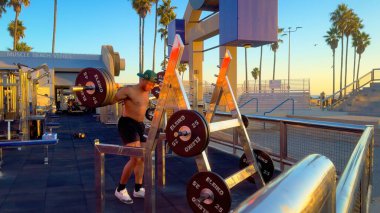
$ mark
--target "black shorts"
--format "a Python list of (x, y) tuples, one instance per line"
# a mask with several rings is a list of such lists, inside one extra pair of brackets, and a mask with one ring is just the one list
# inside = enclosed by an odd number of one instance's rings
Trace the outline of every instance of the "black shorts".
[(119, 134), (121, 137), (124, 144), (125, 145), (129, 143), (138, 141), (142, 142), (146, 142), (146, 138), (144, 136), (145, 126), (143, 122), (139, 122), (129, 117), (120, 117), (119, 121), (118, 122), (118, 130)]

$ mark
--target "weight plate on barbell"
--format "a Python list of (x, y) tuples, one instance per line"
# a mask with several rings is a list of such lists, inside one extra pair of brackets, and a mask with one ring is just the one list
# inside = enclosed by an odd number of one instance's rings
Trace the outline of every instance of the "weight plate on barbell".
[(196, 156), (202, 153), (209, 143), (208, 136), (209, 129), (207, 124), (200, 115), (196, 112), (192, 110), (180, 110), (171, 115), (169, 119), (165, 130), (166, 138), (171, 149), (178, 155), (184, 157), (191, 157)]
[(149, 107), (146, 111), (145, 116), (149, 121), (152, 121), (154, 116), (155, 108), (153, 108)]
[(165, 71), (160, 71), (162, 72), (158, 72), (157, 75), (157, 82), (158, 84), (164, 81), (164, 79)]
[(114, 66), (114, 76), (119, 76), (120, 74), (120, 56), (118, 52), (114, 52), (113, 56)]
[(116, 85), (113, 78), (111, 73), (108, 71), (104, 69), (101, 70), (104, 72), (105, 76), (107, 76), (108, 80), (108, 85), (107, 83), (109, 94), (108, 92), (106, 102), (104, 102), (103, 106), (110, 105), (113, 101), (113, 99), (117, 91)]
[(189, 181), (187, 185), (187, 189), (186, 194), (188, 203), (193, 211), (194, 212), (219, 212), (217, 213), (229, 212), (231, 205), (231, 193), (227, 185), (222, 177), (217, 174), (213, 172), (199, 172), (192, 176)]
[(107, 79), (104, 75), (102, 71), (95, 68), (84, 68), (78, 75), (76, 79), (75, 84), (77, 86), (95, 86), (95, 90), (87, 90), (76, 92), (76, 95), (78, 99), (81, 104), (88, 107), (93, 107), (91, 108), (102, 106), (103, 102), (106, 100), (108, 91), (107, 84)]
[[(273, 162), (271, 158), (268, 154), (263, 151), (257, 149), (253, 149), (254, 153), (256, 156), (256, 158), (257, 164), (261, 172), (263, 178), (266, 183), (270, 181), (272, 179), (274, 171), (274, 166)], [(240, 159), (239, 164), (241, 170), (249, 165), (245, 154), (243, 154)], [(252, 183), (255, 183), (255, 181), (253, 177), (252, 176), (247, 179), (247, 180)]]
[(160, 92), (160, 87), (159, 86), (155, 86), (151, 91), (151, 92), (158, 100)]
[(108, 74), (106, 73), (109, 72), (105, 69), (101, 68), (98, 69), (103, 73), (105, 80), (106, 78), (106, 83), (105, 88), (106, 86), (108, 93), (107, 91), (107, 96), (106, 98), (101, 105), (101, 106), (105, 106), (108, 105), (110, 97), (109, 98), (111, 90), (111, 85), (110, 87), (111, 82)]

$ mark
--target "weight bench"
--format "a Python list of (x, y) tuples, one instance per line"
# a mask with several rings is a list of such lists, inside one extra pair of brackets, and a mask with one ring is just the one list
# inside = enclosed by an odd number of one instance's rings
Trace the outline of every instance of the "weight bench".
[(49, 133), (52, 133), (52, 129), (56, 129), (60, 127), (60, 123), (56, 122), (49, 122), (45, 124), (46, 128), (50, 129), (49, 130)]
[(5, 148), (19, 147), (26, 146), (45, 146), (45, 151), (44, 164), (48, 164), (48, 146), (50, 145), (54, 145), (58, 143), (57, 133), (46, 133), (42, 136), (42, 140), (36, 140), (16, 141), (4, 141), (0, 142), (0, 169), (3, 162), (2, 149)]

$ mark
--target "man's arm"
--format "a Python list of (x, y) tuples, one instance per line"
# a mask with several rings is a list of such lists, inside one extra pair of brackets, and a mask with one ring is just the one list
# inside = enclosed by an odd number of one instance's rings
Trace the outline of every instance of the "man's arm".
[(124, 87), (120, 88), (119, 88), (116, 93), (112, 102), (112, 104), (114, 104), (118, 102), (128, 98), (129, 90), (129, 86)]

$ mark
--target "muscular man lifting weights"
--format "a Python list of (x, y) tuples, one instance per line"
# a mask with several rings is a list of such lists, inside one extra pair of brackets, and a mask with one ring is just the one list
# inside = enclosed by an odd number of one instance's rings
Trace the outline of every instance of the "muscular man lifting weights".
[[(122, 116), (119, 120), (118, 125), (118, 130), (124, 146), (140, 147), (142, 142), (147, 142), (143, 135), (145, 126), (143, 122), (149, 101), (149, 93), (155, 85), (157, 74), (150, 70), (146, 70), (143, 74), (140, 73), (136, 74), (140, 77), (138, 85), (128, 86), (119, 89), (115, 96), (114, 102), (124, 101), (124, 106)], [(144, 167), (144, 159), (140, 157), (130, 157), (130, 159), (125, 165), (121, 176), (119, 185), (115, 191), (115, 196), (122, 202), (128, 204), (132, 204), (133, 202), (126, 188), (127, 182), (131, 175), (132, 171), (134, 171), (135, 177), (135, 188), (133, 194), (134, 197), (139, 198), (144, 198), (145, 194), (145, 190), (142, 186)]]

